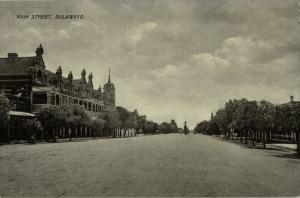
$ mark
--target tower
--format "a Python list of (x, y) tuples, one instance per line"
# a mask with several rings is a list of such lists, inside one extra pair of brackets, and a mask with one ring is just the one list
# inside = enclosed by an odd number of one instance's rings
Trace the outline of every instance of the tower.
[(34, 76), (36, 81), (42, 84), (45, 84), (46, 79), (45, 74), (45, 67), (42, 55), (44, 53), (42, 45), (40, 44), (37, 48), (35, 52), (36, 52), (36, 58), (35, 56), (33, 63), (34, 71)]
[(103, 93), (104, 99), (105, 104), (112, 106), (115, 106), (115, 88), (113, 83), (111, 81), (110, 70), (109, 68), (108, 82), (104, 85), (103, 89)]

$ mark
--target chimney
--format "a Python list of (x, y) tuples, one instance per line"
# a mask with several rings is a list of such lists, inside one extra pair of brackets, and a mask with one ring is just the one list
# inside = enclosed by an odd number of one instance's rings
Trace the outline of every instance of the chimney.
[(16, 53), (8, 53), (8, 58), (11, 59), (16, 59), (18, 56), (18, 54)]

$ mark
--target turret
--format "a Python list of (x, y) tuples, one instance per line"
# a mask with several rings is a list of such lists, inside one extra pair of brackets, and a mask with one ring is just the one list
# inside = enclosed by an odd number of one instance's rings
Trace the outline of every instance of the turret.
[(93, 81), (92, 83), (93, 76), (92, 72), (91, 72), (88, 77), (89, 79), (88, 83), (92, 88), (93, 86)]
[(98, 88), (98, 93), (102, 94), (100, 93), (102, 93), (102, 89), (100, 84)]
[(37, 57), (41, 57), (43, 54), (43, 48), (41, 44), (40, 44), (36, 50), (36, 55)]
[(57, 69), (56, 74), (61, 76), (62, 74), (62, 70), (60, 65)]
[(62, 70), (60, 65), (57, 69), (56, 73), (57, 77), (57, 89), (58, 87), (61, 91), (62, 89)]
[(72, 82), (73, 78), (72, 71), (70, 71), (68, 75), (68, 87), (70, 92), (72, 92), (73, 91), (73, 87)]
[(86, 78), (85, 75), (86, 77), (86, 72), (84, 68), (81, 73), (81, 81), (85, 83), (86, 83)]

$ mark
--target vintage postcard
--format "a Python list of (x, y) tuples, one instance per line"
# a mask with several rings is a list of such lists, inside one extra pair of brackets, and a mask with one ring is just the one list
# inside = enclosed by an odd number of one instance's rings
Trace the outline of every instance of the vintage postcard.
[(300, 0), (113, 0), (0, 0), (0, 197), (211, 197), (300, 197)]

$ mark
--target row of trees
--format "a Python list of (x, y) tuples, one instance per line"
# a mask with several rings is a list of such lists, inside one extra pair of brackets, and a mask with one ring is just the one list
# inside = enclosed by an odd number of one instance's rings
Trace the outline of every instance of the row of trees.
[[(4, 95), (0, 93), (0, 132), (6, 131), (7, 126), (8, 122), (8, 114), (9, 110), (11, 107), (9, 103), (9, 102), (8, 98), (4, 96)], [(3, 138), (3, 133), (0, 133), (0, 138)]]
[(122, 107), (116, 107), (116, 111), (100, 114), (97, 118), (92, 120), (87, 114), (85, 110), (81, 106), (77, 105), (69, 105), (60, 107), (56, 106), (52, 106), (48, 108), (43, 109), (39, 114), (38, 120), (40, 121), (44, 129), (48, 129), (46, 131), (47, 137), (55, 137), (57, 132), (65, 128), (67, 129), (69, 138), (73, 137), (90, 136), (122, 137), (139, 134), (141, 133), (146, 134), (169, 133), (176, 133), (178, 130), (175, 120), (171, 120), (171, 123), (165, 122), (159, 124), (155, 122), (147, 120), (145, 116), (139, 116), (137, 111), (131, 112), (126, 109)]
[[(68, 137), (71, 141), (73, 137), (97, 137), (95, 136), (117, 137), (134, 136), (140, 133), (148, 134), (165, 133), (174, 133), (178, 131), (177, 125), (174, 119), (170, 123), (166, 122), (159, 124), (155, 122), (147, 120), (145, 116), (139, 116), (137, 111), (131, 112), (122, 107), (116, 107), (116, 111), (108, 112), (99, 114), (97, 118), (91, 118), (82, 106), (76, 105), (66, 105), (64, 106), (50, 106), (41, 110), (35, 119), (21, 119), (18, 124), (23, 128), (21, 137), (26, 137), (26, 139), (30, 139), (34, 138), (45, 139), (56, 141), (56, 137)], [(8, 112), (10, 108), (9, 101), (4, 95), (0, 94), (0, 118), (1, 120), (1, 126), (5, 132), (8, 129), (7, 124)]]
[(264, 145), (277, 137), (276, 141), (295, 142), (299, 142), (300, 120), (300, 107), (293, 101), (284, 105), (276, 105), (264, 100), (258, 102), (254, 100), (240, 99), (242, 100), (230, 100), (226, 103), (224, 108), (219, 109), (213, 117), (208, 121), (204, 121), (198, 124), (195, 129), (196, 132), (211, 135), (223, 135), (227, 138), (233, 139), (234, 135), (241, 141), (247, 142), (249, 139), (255, 146), (255, 142), (262, 142)]

